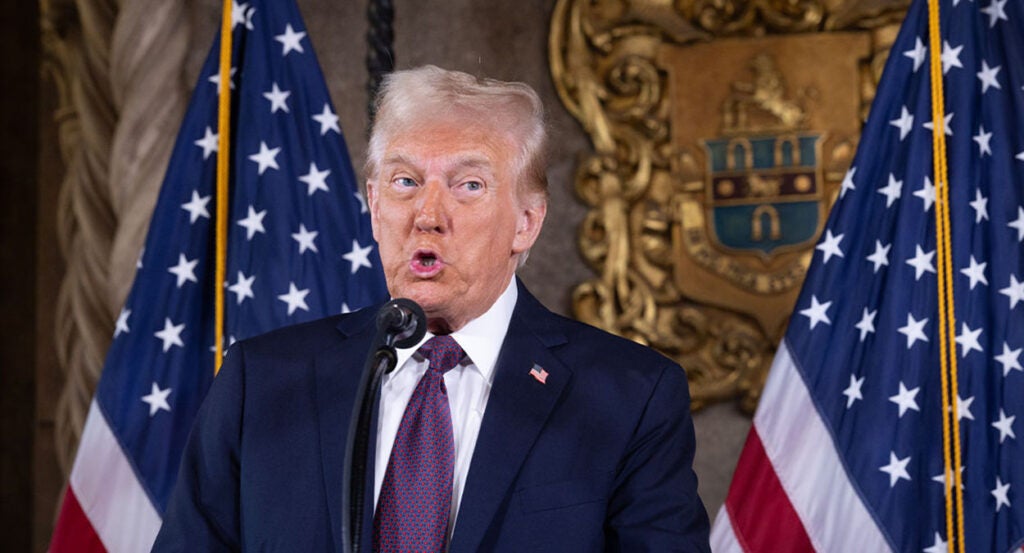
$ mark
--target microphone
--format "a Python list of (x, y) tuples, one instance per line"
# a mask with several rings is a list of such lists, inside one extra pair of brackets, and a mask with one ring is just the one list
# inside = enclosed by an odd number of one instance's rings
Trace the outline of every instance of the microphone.
[(425, 312), (417, 303), (409, 299), (399, 297), (388, 302), (378, 311), (377, 320), (377, 330), (385, 336), (385, 340), (397, 348), (406, 348), (414, 346), (423, 338), (427, 329)]

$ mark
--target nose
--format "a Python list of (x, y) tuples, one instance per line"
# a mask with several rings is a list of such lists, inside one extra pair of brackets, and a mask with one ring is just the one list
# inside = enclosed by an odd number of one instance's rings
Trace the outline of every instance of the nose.
[(446, 205), (447, 187), (442, 183), (435, 180), (429, 180), (422, 186), (417, 198), (416, 213), (414, 224), (418, 230), (425, 232), (433, 232), (442, 233), (447, 230), (448, 214)]

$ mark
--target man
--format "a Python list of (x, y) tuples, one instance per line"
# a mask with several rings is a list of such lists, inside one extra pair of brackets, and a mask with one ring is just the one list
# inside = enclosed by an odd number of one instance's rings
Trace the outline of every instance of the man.
[[(513, 276), (540, 232), (547, 206), (543, 109), (535, 92), (525, 85), (477, 79), (465, 74), (426, 67), (392, 74), (383, 84), (367, 164), (367, 199), (391, 296), (415, 300), (426, 312), (429, 333), (417, 347), (399, 351), (397, 369), (382, 382), (375, 439), (371, 439), (372, 505), (361, 543), (372, 551), (708, 551), (708, 523), (692, 469), (694, 439), (685, 374), (678, 366), (647, 348), (550, 313)], [(227, 550), (338, 551), (341, 543), (341, 475), (348, 424), (361, 371), (374, 331), (374, 308), (285, 329), (235, 345), (199, 414), (155, 550)]]

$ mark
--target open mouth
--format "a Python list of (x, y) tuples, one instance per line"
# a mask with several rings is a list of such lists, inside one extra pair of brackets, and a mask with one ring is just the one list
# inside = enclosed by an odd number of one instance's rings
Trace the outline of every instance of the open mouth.
[(414, 255), (410, 264), (413, 272), (421, 276), (432, 276), (441, 270), (443, 266), (443, 261), (435, 252), (428, 250), (417, 250)]

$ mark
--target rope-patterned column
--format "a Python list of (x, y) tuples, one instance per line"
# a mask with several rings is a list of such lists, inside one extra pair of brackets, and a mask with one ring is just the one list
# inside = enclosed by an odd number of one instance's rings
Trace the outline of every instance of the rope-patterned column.
[(189, 45), (191, 28), (185, 2), (158, 0), (122, 1), (110, 49), (110, 82), (118, 118), (110, 153), (109, 188), (117, 223), (109, 258), (109, 286), (103, 290), (109, 311), (118, 314), (133, 281), (137, 263), (175, 139), (187, 106), (190, 83), (183, 81), (183, 68)]
[(190, 29), (182, 3), (141, 0), (117, 2), (110, 0), (42, 0), (49, 54), (57, 61), (58, 84), (67, 83), (71, 105), (61, 107), (61, 145), (67, 165), (57, 212), (58, 236), (67, 267), (58, 297), (56, 337), (59, 363), (65, 377), (55, 412), (55, 437), (58, 462), (66, 475), (70, 472), (75, 452), (118, 313), (134, 277), (135, 267), (177, 130), (187, 102), (186, 87), (181, 80)]
[[(62, 149), (66, 156), (67, 167), (56, 216), (59, 243), (66, 262), (66, 270), (58, 296), (55, 339), (59, 362), (66, 379), (58, 400), (55, 415), (55, 436), (58, 461), (65, 474), (69, 473), (94, 387), (100, 372), (114, 320), (105, 295), (109, 277), (108, 257), (116, 223), (108, 188), (109, 154), (116, 118), (109, 82), (109, 47), (118, 5), (114, 0), (44, 0), (43, 12), (59, 20), (48, 23), (60, 33), (55, 55), (62, 62), (72, 107), (77, 117), (65, 119), (61, 131)], [(63, 127), (69, 125), (75, 129), (67, 133)]]
[(367, 90), (368, 94), (368, 129), (372, 128), (375, 116), (376, 107), (374, 101), (379, 87), (384, 75), (394, 70), (394, 54), (393, 50), (394, 34), (393, 26), (394, 14), (394, 8), (391, 0), (370, 0), (367, 9), (368, 25), (367, 39), (368, 47), (366, 61), (366, 65), (368, 72)]

